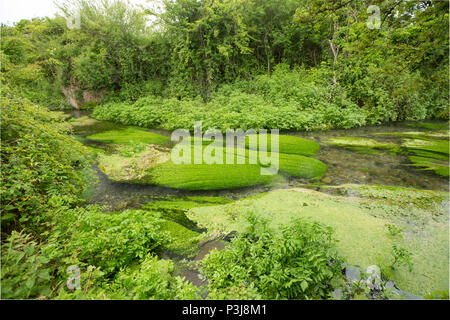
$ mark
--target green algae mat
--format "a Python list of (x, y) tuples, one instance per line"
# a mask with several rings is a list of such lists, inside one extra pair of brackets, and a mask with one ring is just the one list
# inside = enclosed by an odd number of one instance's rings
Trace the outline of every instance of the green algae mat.
[[(337, 196), (304, 189), (275, 190), (254, 198), (242, 200), (219, 206), (194, 208), (188, 211), (187, 216), (202, 227), (227, 233), (234, 230), (240, 232), (246, 225), (241, 218), (244, 213), (253, 212), (269, 220), (273, 229), (288, 223), (296, 217), (306, 217), (334, 228), (339, 250), (349, 263), (365, 268), (370, 265), (386, 266), (393, 260), (391, 251), (394, 240), (388, 231), (386, 225), (394, 224), (404, 229), (399, 245), (412, 252), (412, 263), (413, 267), (411, 273), (406, 267), (402, 267), (390, 274), (390, 278), (402, 289), (418, 295), (423, 295), (436, 290), (449, 290), (449, 238), (447, 206), (449, 193), (401, 188), (394, 190), (390, 187), (378, 186), (366, 186), (362, 187), (349, 185), (347, 191), (351, 190), (352, 197)], [(400, 202), (393, 195), (401, 197), (404, 201)]]
[[(310, 156), (316, 156), (320, 149), (320, 145), (314, 141), (293, 136), (283, 135), (279, 135), (279, 141), (278, 152), (285, 154), (294, 154)], [(261, 150), (271, 151), (271, 146), (272, 136), (269, 134), (260, 134), (256, 136), (256, 144), (252, 145), (251, 143), (251, 139), (248, 135), (245, 140), (245, 146), (247, 149), (251, 149), (255, 150), (256, 145), (258, 149)], [(260, 144), (261, 140), (267, 141), (267, 144), (264, 146)]]
[(108, 143), (129, 145), (135, 143), (160, 144), (167, 143), (171, 140), (168, 137), (154, 133), (138, 127), (125, 127), (121, 129), (107, 131), (91, 135), (87, 137), (87, 139)]
[(369, 152), (375, 149), (379, 149), (390, 150), (394, 151), (398, 148), (397, 145), (390, 143), (385, 143), (379, 142), (373, 139), (354, 137), (341, 137), (337, 138), (333, 138), (328, 140), (327, 142), (333, 145), (343, 147), (352, 150), (360, 152)]
[[(126, 130), (110, 131), (88, 137), (89, 139), (111, 143), (129, 145), (119, 153), (99, 155), (100, 168), (111, 180), (156, 185), (187, 190), (220, 190), (262, 185), (268, 186), (283, 181), (285, 176), (288, 176), (318, 180), (326, 173), (327, 167), (323, 162), (310, 157), (317, 154), (320, 148), (319, 144), (313, 141), (289, 136), (280, 135), (280, 147), (279, 153), (272, 152), (270, 143), (263, 149), (266, 153), (268, 160), (278, 158), (278, 174), (262, 174), (264, 168), (272, 167), (272, 163), (262, 163), (258, 157), (258, 151), (242, 147), (228, 148), (223, 146), (223, 141), (215, 141), (219, 145), (212, 147), (212, 140), (200, 140), (200, 153), (209, 152), (213, 159), (217, 156), (223, 160), (213, 162), (202, 159), (200, 163), (195, 161), (197, 148), (194, 144), (196, 138), (190, 138), (174, 146), (184, 152), (183, 147), (190, 143), (190, 154), (186, 163), (179, 163), (172, 158), (172, 150), (159, 146), (153, 145), (136, 148), (139, 142), (164, 144), (166, 140), (153, 133), (132, 128)], [(229, 165), (226, 160), (229, 156), (234, 160)]]
[(230, 203), (232, 201), (226, 198), (220, 197), (208, 197), (196, 196), (186, 197), (160, 196), (154, 198), (154, 201), (149, 202), (140, 209), (147, 212), (154, 212), (157, 216), (161, 218), (160, 231), (169, 233), (170, 239), (164, 250), (167, 250), (172, 254), (180, 255), (185, 257), (197, 254), (199, 241), (205, 238), (204, 230), (199, 229), (197, 225), (186, 217), (185, 213), (190, 209), (197, 207), (216, 206)]
[(449, 140), (442, 140), (440, 137), (433, 139), (429, 136), (427, 138), (403, 139), (402, 147), (406, 149), (410, 155), (408, 157), (415, 167), (423, 168), (421, 170), (431, 170), (442, 176), (449, 177)]

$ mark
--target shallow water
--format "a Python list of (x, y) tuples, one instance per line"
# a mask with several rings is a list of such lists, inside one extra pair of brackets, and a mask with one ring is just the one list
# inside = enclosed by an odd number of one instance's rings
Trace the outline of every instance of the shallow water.
[[(232, 200), (236, 200), (247, 197), (254, 194), (268, 191), (273, 189), (286, 187), (293, 184), (286, 183), (271, 188), (263, 186), (256, 186), (226, 190), (190, 191), (175, 189), (152, 185), (147, 185), (118, 182), (111, 180), (94, 164), (93, 169), (96, 175), (98, 182), (96, 183), (94, 192), (87, 202), (90, 204), (98, 204), (104, 206), (110, 210), (136, 209), (141, 207), (149, 201), (153, 201), (155, 197), (166, 196), (184, 197), (195, 196), (225, 197)], [(107, 121), (98, 121), (91, 125), (73, 126), (73, 134), (83, 143), (90, 146), (101, 148), (108, 152), (113, 151), (109, 145), (99, 142), (86, 139), (90, 135), (111, 130), (115, 130), (127, 127)], [(91, 111), (76, 111), (71, 113), (73, 118), (78, 118), (90, 116)], [(156, 129), (149, 129), (149, 131), (163, 135), (170, 136), (170, 132), (166, 130)]]
[(399, 153), (393, 155), (387, 151), (380, 150), (378, 154), (365, 154), (326, 144), (327, 139), (341, 137), (352, 137), (367, 138), (383, 142), (388, 142), (400, 145), (403, 137), (393, 136), (385, 136), (375, 135), (379, 133), (412, 132), (427, 131), (430, 130), (408, 126), (406, 124), (413, 125), (410, 121), (409, 123), (393, 123), (389, 125), (373, 126), (368, 126), (360, 128), (345, 130), (335, 130), (315, 132), (304, 132), (288, 133), (288, 134), (316, 141), (322, 146), (317, 158), (328, 165), (327, 175), (321, 180), (331, 185), (337, 185), (350, 183), (361, 184), (379, 184), (409, 187), (420, 189), (438, 190), (445, 191), (449, 191), (449, 182), (447, 177), (443, 177), (436, 174), (432, 171), (422, 170), (416, 167), (412, 167), (410, 162), (407, 156)]
[[(321, 149), (316, 158), (328, 165), (327, 174), (321, 179), (322, 183), (329, 185), (337, 185), (350, 183), (361, 184), (379, 184), (409, 187), (424, 189), (448, 191), (449, 187), (448, 178), (442, 177), (431, 171), (421, 170), (412, 166), (406, 155), (398, 154), (393, 155), (386, 151), (381, 151), (377, 154), (365, 154), (326, 144), (327, 139), (339, 137), (353, 137), (368, 138), (384, 142), (390, 142), (400, 144), (402, 137), (382, 136), (374, 135), (378, 133), (416, 131), (430, 131), (426, 129), (407, 126), (407, 123), (393, 123), (388, 125), (372, 126), (346, 130), (335, 130), (311, 132), (293, 132), (283, 133), (316, 141), (321, 145)], [(166, 188), (158, 186), (122, 183), (111, 181), (96, 167), (94, 167), (98, 180), (93, 195), (88, 202), (106, 205), (109, 209), (118, 210), (129, 208), (138, 208), (149, 201), (155, 196), (220, 196), (235, 200), (255, 194), (275, 189), (309, 185), (314, 181), (287, 177), (286, 181), (273, 187), (256, 186), (231, 190), (207, 191), (188, 191)], [(74, 134), (84, 143), (109, 150), (108, 145), (88, 140), (84, 137), (92, 134), (127, 127), (107, 121), (99, 121), (90, 125), (74, 126)], [(85, 117), (90, 115), (90, 111), (77, 111), (72, 113), (73, 118)], [(148, 130), (163, 135), (170, 136), (170, 131), (155, 129)], [(320, 185), (314, 188), (320, 189)]]

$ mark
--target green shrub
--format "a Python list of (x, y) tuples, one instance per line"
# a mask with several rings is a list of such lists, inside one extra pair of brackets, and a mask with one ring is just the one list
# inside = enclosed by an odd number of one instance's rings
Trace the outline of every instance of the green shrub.
[(86, 173), (90, 164), (88, 150), (74, 138), (66, 134), (69, 129), (68, 125), (62, 122), (60, 117), (42, 107), (34, 105), (27, 100), (20, 97), (5, 86), (1, 93), (1, 156), (2, 168), (1, 181), (2, 187), (0, 192), (1, 196), (2, 224), (3, 230), (7, 230), (13, 223), (22, 226), (37, 227), (43, 218), (42, 213), (46, 211), (48, 199), (59, 196), (69, 203), (75, 204), (80, 202), (80, 196), (86, 188)]
[(25, 299), (41, 297), (41, 296), (50, 297), (52, 292), (51, 287), (52, 273), (54, 269), (48, 256), (42, 250), (42, 246), (29, 234), (13, 231), (1, 247), (1, 255), (2, 259), (1, 268), (1, 297), (4, 299)]
[(134, 102), (140, 98), (144, 96), (154, 95), (155, 96), (161, 96), (163, 89), (163, 84), (161, 81), (153, 80), (144, 81), (135, 83), (124, 82), (118, 94), (118, 98), (122, 101), (127, 101)]
[(198, 298), (195, 287), (180, 277), (173, 277), (174, 266), (171, 260), (160, 260), (156, 257), (152, 256), (147, 256), (138, 267), (133, 270), (125, 269), (117, 275), (116, 286), (119, 286), (119, 292), (127, 299), (165, 299), (178, 300), (183, 299), (192, 300)]
[(148, 127), (159, 127), (170, 130), (181, 128), (193, 130), (194, 121), (203, 121), (203, 130), (215, 128), (225, 133), (227, 129), (278, 129), (286, 131), (311, 130), (338, 128), (348, 129), (366, 124), (367, 111), (358, 107), (347, 97), (344, 89), (334, 89), (329, 85), (315, 83), (314, 75), (307, 75), (304, 70), (295, 70), (282, 73), (276, 71), (272, 77), (264, 76), (258, 76), (251, 80), (242, 80), (219, 89), (206, 104), (200, 98), (164, 99), (151, 96), (139, 99), (134, 104), (112, 103), (98, 107), (94, 111), (93, 116), (100, 120), (109, 120), (120, 123)]
[(111, 77), (111, 71), (107, 65), (107, 61), (106, 57), (102, 54), (98, 54), (88, 51), (75, 58), (73, 62), (74, 64), (74, 75), (76, 79), (80, 84), (82, 88), (87, 89), (97, 89), (106, 88), (110, 86), (112, 82)]
[(80, 283), (80, 288), (73, 291), (63, 287), (59, 290), (58, 295), (54, 298), (62, 300), (104, 300), (108, 299), (121, 300), (176, 299), (198, 299), (196, 288), (182, 277), (173, 277), (174, 265), (170, 260), (159, 260), (156, 256), (148, 255), (140, 262), (132, 265), (121, 270), (114, 278), (109, 280), (104, 277), (104, 273), (99, 269), (93, 266), (89, 266), (85, 270), (81, 272)]
[(67, 210), (60, 213), (53, 232), (54, 236), (59, 234), (64, 236), (60, 239), (54, 239), (54, 243), (64, 243), (67, 254), (75, 254), (80, 262), (98, 267), (104, 272), (111, 274), (125, 267), (134, 261), (145, 258), (149, 253), (155, 252), (170, 241), (170, 234), (161, 230), (161, 219), (154, 213), (128, 210), (118, 213), (104, 213), (95, 208), (88, 210)]
[(209, 282), (211, 289), (226, 293), (232, 287), (254, 287), (263, 299), (315, 299), (326, 298), (332, 289), (330, 281), (339, 274), (340, 268), (339, 258), (335, 251), (335, 241), (332, 236), (332, 230), (318, 223), (300, 219), (294, 220), (287, 226), (283, 227), (276, 233), (269, 229), (265, 220), (258, 218), (253, 214), (248, 214), (247, 219), (249, 224), (247, 230), (239, 234), (226, 249), (220, 251), (214, 250), (204, 259), (202, 269)]

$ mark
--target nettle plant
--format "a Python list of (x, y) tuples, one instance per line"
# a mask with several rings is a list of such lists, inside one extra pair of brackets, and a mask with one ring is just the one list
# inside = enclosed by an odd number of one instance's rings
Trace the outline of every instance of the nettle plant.
[[(204, 259), (202, 267), (203, 274), (207, 277), (211, 291), (215, 294), (224, 297), (231, 293), (234, 298), (240, 298), (239, 291), (229, 289), (232, 288), (252, 288), (253, 294), (264, 299), (316, 299), (327, 298), (332, 290), (331, 281), (340, 275), (341, 259), (336, 252), (332, 229), (319, 223), (303, 219), (296, 219), (290, 222), (288, 226), (283, 226), (276, 232), (268, 226), (268, 222), (252, 213), (246, 215), (248, 227), (236, 237), (226, 249), (221, 251), (214, 250)], [(243, 292), (244, 297), (249, 294), (248, 290)]]
[(2, 255), (1, 278), (1, 296), (5, 299), (26, 299), (41, 296), (49, 296), (51, 293), (51, 287), (52, 273), (55, 268), (51, 263), (49, 256), (43, 251), (43, 245), (39, 244), (31, 235), (24, 232), (19, 232), (13, 231), (7, 240), (1, 246)]

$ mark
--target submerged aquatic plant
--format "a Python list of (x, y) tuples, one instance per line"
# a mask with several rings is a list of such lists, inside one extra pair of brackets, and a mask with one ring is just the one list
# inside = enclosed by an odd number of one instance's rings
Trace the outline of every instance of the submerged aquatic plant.
[[(136, 148), (126, 147), (122, 154), (100, 155), (99, 160), (104, 172), (113, 180), (133, 182), (147, 184), (153, 184), (175, 188), (190, 190), (215, 190), (237, 188), (258, 185), (270, 185), (283, 179), (282, 175), (312, 179), (319, 179), (326, 173), (327, 167), (322, 161), (299, 154), (315, 154), (320, 147), (315, 141), (291, 137), (286, 138), (289, 143), (284, 142), (286, 136), (280, 136), (281, 146), (290, 153), (279, 153), (275, 156), (279, 159), (279, 175), (261, 175), (261, 168), (266, 166), (261, 163), (255, 150), (243, 149), (240, 154), (237, 148), (216, 147), (214, 157), (219, 152), (223, 162), (232, 154), (233, 163), (215, 163), (211, 164), (202, 159), (202, 163), (195, 163), (196, 151), (193, 138), (183, 140), (180, 144), (187, 145), (191, 148), (190, 157), (192, 163), (174, 163), (167, 153), (159, 153), (158, 159), (163, 159), (164, 161), (155, 160), (151, 162), (147, 151), (132, 153)], [(207, 139), (201, 139), (201, 152), (204, 153), (211, 141)], [(276, 154), (268, 152), (269, 158), (273, 158)], [(254, 163), (249, 159), (253, 157), (258, 161)], [(128, 141), (121, 135), (121, 141)], [(243, 161), (238, 162), (238, 157)], [(290, 150), (286, 149), (289, 144)], [(97, 134), (94, 138), (98, 138)]]

